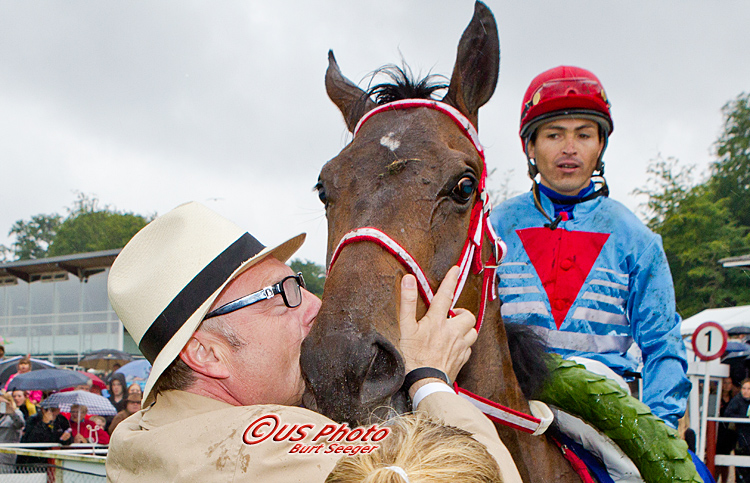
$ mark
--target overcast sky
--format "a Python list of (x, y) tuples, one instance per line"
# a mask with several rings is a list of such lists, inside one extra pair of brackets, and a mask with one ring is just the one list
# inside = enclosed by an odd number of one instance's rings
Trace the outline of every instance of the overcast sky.
[[(0, 149), (5, 175), (0, 197), (0, 244), (13, 222), (40, 213), (64, 212), (79, 191), (96, 196), (105, 204), (141, 214), (164, 213), (184, 201), (200, 200), (240, 224), (268, 245), (305, 230), (309, 240), (298, 256), (324, 263), (326, 224), (323, 208), (312, 189), (322, 165), (337, 154), (350, 139), (338, 110), (327, 98), (323, 82), (328, 49), (333, 49), (344, 75), (364, 86), (368, 72), (404, 57), (415, 72), (450, 75), (460, 34), (471, 19), (474, 3), (468, 0), (289, 1), (160, 1), (0, 0)], [(514, 1), (488, 0), (500, 28), (501, 57), (500, 80), (493, 99), (480, 111), (480, 135), (490, 168), (498, 168), (489, 185), (497, 190), (507, 176), (511, 189), (522, 193), (530, 186), (517, 133), (521, 98), (532, 77), (544, 70), (564, 63), (590, 69), (601, 79), (611, 101), (615, 128), (605, 159), (612, 196), (634, 209), (645, 200), (631, 196), (632, 189), (645, 185), (647, 163), (660, 153), (705, 169), (714, 158), (712, 146), (722, 128), (721, 106), (750, 88), (750, 2), (743, 0)]]

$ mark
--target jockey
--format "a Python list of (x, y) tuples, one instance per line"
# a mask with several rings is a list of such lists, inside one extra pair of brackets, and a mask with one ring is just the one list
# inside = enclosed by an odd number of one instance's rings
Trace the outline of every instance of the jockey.
[(686, 376), (685, 350), (679, 331), (680, 317), (676, 312), (673, 282), (660, 237), (652, 232), (625, 206), (609, 198), (602, 157), (613, 129), (609, 102), (599, 79), (590, 72), (576, 67), (560, 66), (542, 73), (532, 81), (525, 94), (521, 114), (520, 135), (528, 163), (528, 173), (533, 181), (532, 190), (502, 203), (492, 213), (492, 223), (497, 233), (508, 245), (508, 254), (497, 272), (503, 319), (507, 322), (529, 324), (547, 343), (551, 350), (567, 358), (585, 358), (587, 368), (601, 367), (615, 379), (635, 375), (642, 357), (643, 401), (674, 429), (684, 412), (691, 385)]

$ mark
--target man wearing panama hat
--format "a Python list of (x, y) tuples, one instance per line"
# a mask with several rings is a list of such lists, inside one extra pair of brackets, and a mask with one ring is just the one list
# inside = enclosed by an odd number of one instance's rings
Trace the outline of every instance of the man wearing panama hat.
[[(113, 433), (106, 465), (108, 481), (257, 481), (270, 482), (323, 481), (338, 459), (348, 453), (333, 442), (312, 439), (336, 423), (300, 406), (304, 385), (299, 366), (300, 346), (315, 320), (321, 301), (304, 289), (304, 280), (284, 263), (303, 243), (304, 234), (269, 249), (241, 228), (198, 203), (186, 203), (153, 221), (138, 233), (121, 252), (110, 270), (108, 288), (111, 303), (121, 320), (153, 367), (144, 391), (144, 408), (118, 425)], [(402, 280), (401, 330), (411, 334), (409, 347), (401, 347), (407, 371), (427, 366), (408, 390), (417, 408), (473, 433), (497, 459), (506, 481), (521, 481), (518, 472), (491, 423), (469, 403), (459, 398), (441, 378), (453, 380), (468, 357), (476, 335), (473, 315), (462, 309), (446, 324), (446, 316), (458, 275), (455, 269), (448, 273), (425, 317), (418, 324), (414, 317), (417, 297), (416, 281), (409, 275)], [(362, 448), (374, 443), (352, 429), (355, 438), (347, 443)]]

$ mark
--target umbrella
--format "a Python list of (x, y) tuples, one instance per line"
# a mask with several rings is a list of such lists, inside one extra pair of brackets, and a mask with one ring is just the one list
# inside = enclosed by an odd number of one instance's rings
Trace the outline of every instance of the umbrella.
[(88, 383), (88, 378), (84, 375), (72, 370), (50, 368), (16, 375), (10, 382), (8, 386), (8, 390), (31, 390), (52, 391)]
[(99, 390), (103, 390), (107, 388), (106, 384), (102, 380), (102, 379), (95, 375), (95, 374), (83, 371), (76, 371), (79, 373), (84, 375), (88, 378), (92, 380), (92, 386), (101, 389)]
[(141, 359), (130, 362), (119, 369), (114, 373), (120, 373), (125, 376), (127, 385), (130, 386), (133, 382), (138, 383), (141, 387), (143, 389), (151, 371), (151, 364), (145, 359)]
[(735, 361), (743, 361), (747, 359), (750, 355), (750, 350), (746, 350), (742, 351), (726, 351), (721, 358), (721, 363), (731, 363)]
[(133, 356), (132, 355), (119, 350), (111, 349), (103, 349), (86, 354), (78, 363), (81, 367), (103, 371), (111, 371), (115, 364), (124, 365), (133, 360)]
[(70, 406), (76, 404), (86, 406), (88, 414), (93, 414), (105, 416), (116, 415), (117, 411), (107, 398), (85, 391), (78, 390), (74, 391), (56, 393), (51, 395), (43, 401), (40, 406), (43, 408), (50, 407), (59, 407), (62, 412), (70, 412)]
[(727, 330), (727, 334), (730, 335), (750, 335), (750, 327), (742, 326), (738, 326)]
[(750, 351), (750, 345), (744, 342), (736, 341), (728, 341), (726, 346), (725, 353)]
[[(16, 356), (0, 361), (0, 385), (4, 386), (10, 377), (17, 372), (17, 363), (23, 356)], [(42, 359), (30, 358), (31, 366), (31, 370), (33, 371), (41, 369), (54, 368), (54, 364)]]

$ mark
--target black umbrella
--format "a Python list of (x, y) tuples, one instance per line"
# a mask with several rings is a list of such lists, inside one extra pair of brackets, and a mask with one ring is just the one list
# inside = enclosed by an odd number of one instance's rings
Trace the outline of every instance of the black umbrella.
[(114, 349), (102, 349), (86, 354), (79, 362), (79, 366), (90, 369), (93, 369), (101, 371), (111, 371), (114, 365), (119, 363), (120, 367), (134, 359), (132, 355), (122, 351)]
[(89, 378), (80, 372), (64, 369), (44, 369), (21, 374), (19, 374), (12, 379), (8, 385), (8, 390), (30, 390), (53, 391), (89, 383)]
[[(3, 387), (10, 377), (17, 372), (17, 365), (22, 356), (17, 356), (0, 361), (0, 387)], [(31, 365), (31, 370), (34, 371), (42, 369), (54, 368), (55, 365), (45, 360), (32, 358), (30, 359)]]
[(738, 326), (727, 330), (727, 334), (730, 335), (750, 335), (750, 327), (742, 326)]
[(727, 351), (721, 358), (721, 363), (729, 363), (733, 361), (743, 361), (747, 359), (750, 354), (750, 350), (746, 350), (742, 351)]

